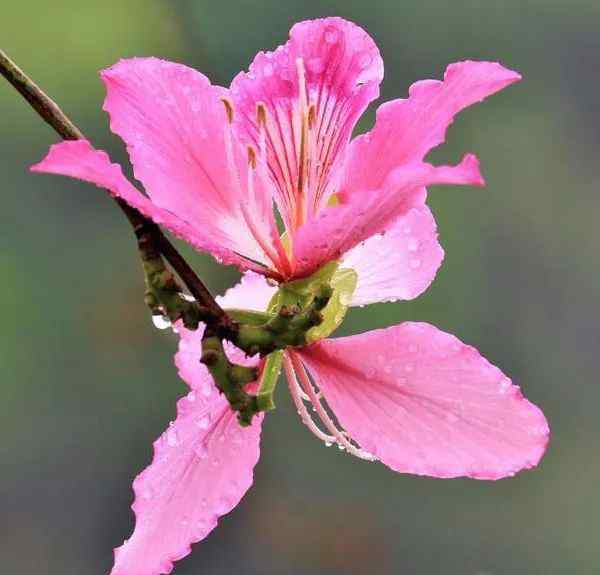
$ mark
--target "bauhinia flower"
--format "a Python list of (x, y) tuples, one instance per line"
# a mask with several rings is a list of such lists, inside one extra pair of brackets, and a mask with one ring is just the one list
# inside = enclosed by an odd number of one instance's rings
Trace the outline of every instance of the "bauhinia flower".
[[(379, 107), (373, 130), (351, 140), (357, 119), (378, 94), (384, 66), (377, 48), (365, 31), (339, 17), (295, 24), (288, 42), (273, 52), (258, 53), (248, 72), (239, 73), (228, 89), (212, 85), (206, 77), (188, 67), (151, 58), (125, 60), (102, 72), (112, 130), (125, 141), (137, 180), (143, 184), (147, 196), (138, 191), (106, 154), (82, 140), (57, 144), (33, 170), (68, 175), (102, 186), (198, 249), (246, 272), (241, 283), (219, 300), (223, 307), (255, 311), (257, 317), (294, 320), (304, 312), (317, 320), (304, 326), (301, 339), (268, 355), (249, 357), (229, 343), (225, 348), (232, 362), (259, 367), (260, 377), (246, 389), (269, 403), (270, 394), (260, 395), (267, 378), (273, 386), (282, 364), (301, 419), (317, 437), (363, 459), (378, 460), (398, 472), (446, 478), (463, 476), (494, 480), (536, 465), (544, 452), (550, 432), (542, 412), (523, 397), (518, 387), (470, 346), (428, 324), (410, 322), (349, 337), (328, 339), (349, 306), (416, 298), (431, 283), (443, 258), (432, 213), (426, 205), (426, 186), (437, 184), (484, 185), (476, 157), (467, 154), (457, 166), (434, 166), (424, 161), (425, 154), (444, 141), (446, 130), (458, 112), (515, 82), (521, 77), (497, 63), (466, 61), (449, 65), (442, 81), (427, 80), (412, 85), (407, 99), (392, 100)], [(136, 525), (132, 537), (116, 550), (113, 575), (155, 575), (167, 572), (216, 526), (218, 518), (233, 509), (250, 486), (258, 456), (262, 411), (243, 426), (200, 357), (204, 327), (191, 331), (178, 324), (181, 338), (175, 364), (192, 391), (178, 402), (177, 417), (156, 442), (153, 463), (134, 480)]]

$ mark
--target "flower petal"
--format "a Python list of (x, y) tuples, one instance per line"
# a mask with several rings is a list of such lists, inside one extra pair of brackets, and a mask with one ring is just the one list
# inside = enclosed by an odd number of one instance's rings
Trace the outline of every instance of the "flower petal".
[(324, 204), (330, 191), (329, 178), (332, 168), (348, 141), (357, 120), (369, 103), (379, 95), (379, 84), (383, 77), (383, 62), (373, 41), (365, 31), (356, 25), (340, 18), (326, 18), (301, 22), (291, 28), (289, 41), (272, 52), (259, 52), (247, 72), (239, 73), (230, 86), (239, 120), (238, 126), (242, 135), (260, 148), (260, 131), (257, 119), (257, 104), (264, 104), (267, 111), (266, 134), (267, 156), (270, 171), (279, 189), (277, 202), (288, 227), (295, 205), (299, 175), (301, 140), (301, 83), (296, 61), (302, 58), (305, 77), (307, 107), (314, 104), (315, 114), (311, 130), (314, 140), (307, 142), (311, 148), (310, 157), (313, 173), (309, 172), (308, 203), (315, 209)]
[(358, 274), (358, 283), (352, 297), (352, 306), (381, 302), (412, 299), (424, 292), (433, 280), (445, 255), (438, 241), (436, 224), (433, 215), (427, 206), (411, 209), (405, 216), (398, 219), (385, 231), (366, 240), (344, 255), (340, 266), (353, 269)]
[(460, 184), (483, 185), (484, 181), (480, 173), (477, 158), (468, 154), (457, 166), (434, 166), (424, 163), (417, 163), (400, 167), (392, 172), (379, 189), (365, 190), (361, 194), (340, 195), (341, 204), (323, 209), (314, 220), (308, 222), (298, 230), (293, 246), (297, 266), (295, 272), (297, 277), (309, 274), (325, 262), (338, 259), (359, 243), (389, 228), (399, 218), (407, 214), (412, 208), (422, 206), (426, 196), (425, 186), (436, 184)]
[[(206, 368), (199, 362), (202, 328), (193, 332), (180, 327), (181, 339), (176, 361), (181, 376), (193, 390), (178, 402), (177, 418), (154, 444), (153, 463), (134, 480), (135, 501), (132, 507), (136, 515), (136, 525), (132, 536), (119, 548), (115, 550), (115, 563), (110, 575), (157, 575), (171, 572), (174, 561), (181, 559), (191, 551), (190, 545), (205, 538), (217, 524), (218, 519), (236, 506), (253, 482), (253, 469), (259, 458), (259, 441), (263, 415), (255, 416), (252, 426), (242, 429), (223, 395), (218, 392)], [(240, 351), (228, 351), (229, 356), (238, 363), (256, 366), (258, 359), (246, 359)]]
[[(249, 258), (267, 265), (271, 265), (252, 227), (266, 223), (265, 215), (273, 212), (269, 186), (257, 185), (253, 193), (249, 193), (247, 187), (249, 161), (245, 150), (232, 137), (227, 112), (221, 99), (227, 95), (227, 90), (212, 85), (204, 75), (185, 66), (152, 58), (135, 58), (121, 61), (101, 74), (108, 93), (103, 107), (110, 114), (111, 130), (125, 140), (136, 178), (142, 182), (148, 195), (157, 206), (167, 209), (213, 238), (215, 242)], [(268, 232), (263, 231), (264, 239), (269, 243)]]
[(472, 347), (465, 345), (456, 338), (424, 323), (405, 323), (387, 329), (377, 330), (355, 336), (321, 341), (299, 352), (340, 423), (361, 446), (395, 471), (440, 477), (467, 476), (480, 479), (497, 479), (537, 465), (546, 448), (549, 432), (547, 423), (540, 409), (525, 399), (518, 388), (502, 372), (487, 361)]
[(341, 188), (348, 193), (379, 187), (391, 171), (398, 166), (422, 160), (430, 150), (444, 141), (446, 131), (458, 112), (519, 80), (521, 76), (497, 63), (465, 61), (451, 64), (446, 70), (443, 81), (431, 80), (420, 81), (410, 86), (408, 99), (399, 99), (387, 102), (379, 107), (374, 128), (368, 133), (355, 138), (350, 146), (344, 171), (344, 181)]
[(262, 275), (249, 271), (244, 274), (239, 283), (227, 290), (223, 296), (217, 296), (216, 300), (224, 309), (244, 309), (258, 311), (265, 311), (271, 299), (277, 291), (277, 287), (269, 284)]
[(109, 190), (111, 194), (123, 200), (159, 225), (163, 225), (177, 236), (193, 245), (196, 249), (210, 253), (224, 263), (237, 265), (243, 268), (255, 268), (259, 270), (263, 268), (244, 258), (215, 241), (207, 229), (194, 227), (166, 209), (160, 208), (140, 192), (125, 178), (119, 165), (111, 163), (105, 151), (95, 150), (87, 140), (61, 142), (52, 146), (46, 158), (30, 168), (34, 172), (58, 174), (68, 176), (88, 182)]

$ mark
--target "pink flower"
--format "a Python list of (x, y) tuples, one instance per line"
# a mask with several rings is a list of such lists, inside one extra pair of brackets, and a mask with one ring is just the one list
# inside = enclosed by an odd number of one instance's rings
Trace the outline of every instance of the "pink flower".
[[(241, 283), (221, 299), (222, 306), (264, 310), (276, 290), (264, 277), (280, 283), (307, 276), (334, 259), (356, 272), (359, 280), (350, 305), (415, 298), (429, 286), (443, 259), (432, 214), (426, 206), (426, 186), (434, 184), (483, 184), (476, 157), (467, 154), (457, 166), (434, 166), (423, 161), (427, 152), (444, 141), (445, 131), (459, 111), (521, 78), (497, 63), (465, 61), (448, 66), (443, 81), (421, 81), (410, 87), (409, 98), (390, 101), (379, 108), (373, 130), (351, 141), (352, 128), (369, 103), (377, 97), (384, 66), (373, 40), (358, 26), (335, 17), (295, 24), (287, 44), (270, 53), (259, 53), (247, 73), (239, 73), (229, 89), (213, 86), (205, 76), (184, 66), (149, 58), (122, 61), (101, 74), (108, 92), (104, 107), (110, 113), (111, 129), (125, 140), (136, 178), (144, 185), (147, 197), (126, 180), (120, 168), (85, 141), (58, 143), (33, 170), (69, 175), (104, 187), (199, 249), (246, 271)], [(550, 434), (542, 412), (524, 398), (517, 387), (473, 348), (425, 323), (407, 323), (385, 329), (285, 350), (284, 366), (289, 386), (302, 419), (317, 436), (365, 459), (378, 459), (395, 471), (442, 477), (501, 478), (539, 463)], [(215, 527), (218, 518), (235, 507), (250, 485), (258, 456), (262, 414), (244, 429), (198, 358), (203, 328), (193, 332), (183, 329), (175, 364), (192, 391), (178, 403), (177, 419), (155, 443), (154, 462), (134, 481), (136, 525), (133, 535), (117, 552), (112, 575), (154, 575), (171, 572), (172, 562), (190, 553), (190, 544), (201, 540)], [(237, 362), (256, 363), (231, 346), (227, 350)], [(286, 228), (282, 238), (273, 210), (274, 202)], [(305, 403), (313, 404), (319, 427)]]

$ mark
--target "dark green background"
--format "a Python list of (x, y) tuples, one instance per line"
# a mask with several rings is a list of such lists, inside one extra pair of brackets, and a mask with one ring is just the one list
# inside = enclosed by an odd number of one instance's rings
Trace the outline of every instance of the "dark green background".
[[(554, 430), (550, 449), (539, 468), (504, 481), (437, 480), (396, 475), (381, 465), (360, 462), (322, 445), (299, 423), (283, 385), (278, 391), (279, 408), (266, 422), (255, 486), (242, 503), (178, 568), (177, 574), (311, 575), (446, 574), (451, 575), (590, 574), (600, 572), (598, 421), (598, 262), (600, 189), (600, 3), (595, 0), (420, 0), (219, 2), (166, 0), (43, 1), (3, 3), (0, 44), (54, 96), (97, 145), (123, 161), (123, 145), (109, 133), (97, 71), (124, 56), (153, 55), (192, 64), (223, 85), (260, 50), (283, 42), (293, 21), (323, 15), (342, 15), (364, 25), (379, 44), (386, 66), (383, 99), (403, 96), (412, 81), (441, 75), (448, 62), (467, 58), (499, 60), (523, 73), (524, 82), (464, 113), (450, 131), (447, 146), (433, 154), (434, 160), (457, 160), (464, 150), (479, 153), (488, 183), (486, 190), (433, 188), (430, 197), (447, 257), (434, 285), (416, 302), (375, 306), (351, 312), (343, 331), (356, 332), (409, 319), (427, 320), (471, 343), (507, 372), (546, 413)], [(0, 214), (0, 561), (4, 574), (92, 575), (109, 571), (113, 549), (131, 532), (131, 480), (149, 460), (151, 442), (174, 416), (174, 401), (185, 389), (172, 364), (175, 336), (154, 330), (142, 301), (142, 279), (130, 229), (113, 204), (97, 188), (56, 177), (29, 174), (27, 170), (57, 138), (7, 86), (0, 82), (0, 160), (2, 199)], [(221, 292), (237, 275), (185, 250), (211, 287)], [(370, 126), (372, 109), (361, 129)]]

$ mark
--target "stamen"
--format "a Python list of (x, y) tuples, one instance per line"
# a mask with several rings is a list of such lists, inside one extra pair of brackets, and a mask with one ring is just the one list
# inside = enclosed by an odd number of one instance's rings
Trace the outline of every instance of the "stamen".
[[(263, 251), (272, 262), (276, 268), (285, 270), (285, 265), (281, 260), (276, 250), (274, 250), (269, 241), (264, 238), (250, 214), (249, 215), (247, 206), (248, 202), (245, 198), (240, 198), (240, 203), (245, 221), (252, 234)], [(254, 180), (256, 165), (256, 152), (252, 146), (248, 146), (248, 159), (247, 186), (248, 200), (250, 200), (255, 207), (258, 204), (255, 191)]]
[(361, 459), (369, 461), (375, 461), (376, 457), (370, 453), (356, 446), (348, 439), (348, 435), (345, 431), (338, 429), (333, 421), (321, 403), (321, 399), (317, 394), (305, 370), (303, 365), (293, 352), (289, 352), (293, 368), (300, 380), (301, 385), (308, 396), (322, 422), (327, 429), (334, 437), (336, 442), (341, 449), (345, 449), (349, 453)]
[(296, 228), (302, 225), (306, 220), (306, 192), (305, 188), (307, 183), (308, 175), (309, 142), (310, 112), (308, 107), (307, 98), (306, 81), (304, 63), (302, 58), (297, 58), (296, 63), (298, 76), (299, 98), (299, 110), (301, 123), (300, 132), (300, 144), (298, 158), (298, 169), (297, 192), (295, 223)]
[(302, 390), (299, 384), (290, 360), (285, 353), (283, 363), (284, 369), (294, 403), (302, 421), (317, 438), (329, 445), (335, 443), (335, 437), (328, 435), (319, 429), (313, 420), (302, 400), (308, 397)]
[(257, 115), (257, 121), (259, 132), (259, 150), (262, 162), (267, 166), (267, 144), (269, 144), (273, 154), (272, 159), (274, 160), (269, 166), (275, 180), (281, 183), (280, 188), (282, 193), (281, 198), (285, 203), (288, 213), (292, 213), (292, 206), (294, 205), (292, 193), (293, 188), (291, 181), (290, 169), (286, 154), (286, 148), (281, 135), (267, 113), (267, 108), (263, 102), (258, 102), (256, 111)]

